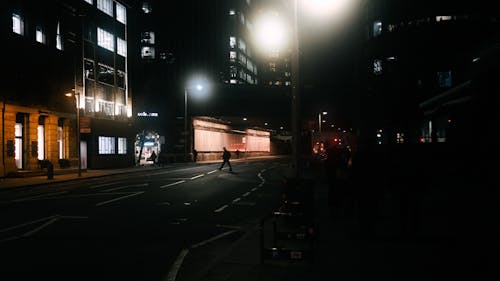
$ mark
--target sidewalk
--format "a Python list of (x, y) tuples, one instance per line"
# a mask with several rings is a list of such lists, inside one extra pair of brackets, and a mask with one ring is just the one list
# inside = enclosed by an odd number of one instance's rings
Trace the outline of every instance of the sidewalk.
[[(226, 248), (226, 252), (213, 260), (207, 260), (207, 266), (201, 267), (197, 263), (193, 266), (190, 261), (206, 255), (201, 248), (189, 253), (195, 257), (187, 257), (177, 275), (176, 281), (250, 281), (357, 280), (452, 280), (464, 277), (473, 280), (497, 280), (498, 260), (494, 253), (498, 250), (498, 244), (489, 244), (474, 237), (465, 237), (464, 234), (442, 232), (434, 227), (449, 223), (450, 218), (434, 217), (434, 213), (426, 214), (423, 209), (418, 215), (419, 227), (415, 232), (409, 234), (401, 231), (401, 213), (399, 198), (385, 197), (370, 218), (370, 232), (360, 232), (358, 207), (354, 206), (344, 209), (344, 213), (331, 214), (328, 204), (328, 186), (323, 174), (314, 174), (316, 218), (318, 223), (318, 240), (312, 263), (300, 262), (260, 262), (260, 230), (256, 225), (230, 246)], [(421, 200), (422, 204), (436, 199), (432, 197)]]

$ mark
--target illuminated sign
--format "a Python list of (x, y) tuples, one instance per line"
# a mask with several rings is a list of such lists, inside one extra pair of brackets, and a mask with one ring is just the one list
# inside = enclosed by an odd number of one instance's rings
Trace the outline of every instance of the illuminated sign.
[(137, 116), (142, 117), (158, 117), (159, 115), (159, 114), (154, 112), (150, 113), (144, 112), (141, 112), (137, 113)]

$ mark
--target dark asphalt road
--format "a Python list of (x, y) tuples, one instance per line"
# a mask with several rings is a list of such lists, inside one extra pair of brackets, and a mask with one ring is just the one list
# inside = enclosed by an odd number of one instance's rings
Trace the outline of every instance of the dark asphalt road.
[(225, 239), (237, 239), (243, 226), (257, 222), (260, 217), (274, 209), (280, 202), (283, 163), (276, 160), (233, 163), (234, 174), (225, 170), (217, 170), (218, 164), (152, 170), (139, 174), (126, 174), (100, 178), (53, 184), (31, 188), (12, 190), (0, 193), (0, 251), (2, 259), (0, 270), (0, 279), (5, 280), (114, 280), (164, 280), (174, 270), (173, 265), (182, 249), (218, 236), (228, 234)]

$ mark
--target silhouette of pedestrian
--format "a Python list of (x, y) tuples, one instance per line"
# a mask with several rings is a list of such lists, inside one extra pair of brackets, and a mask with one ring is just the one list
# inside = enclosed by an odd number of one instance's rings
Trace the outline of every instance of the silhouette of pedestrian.
[(193, 149), (193, 161), (196, 162), (197, 162), (197, 159), (198, 153), (196, 149)]
[(223, 151), (224, 149), (222, 157), (223, 161), (219, 169), (219, 170), (223, 170), (222, 169), (226, 163), (227, 163), (230, 169), (230, 171), (232, 171), (232, 167), (229, 161), (229, 160), (231, 157), (231, 155), (229, 151), (224, 146)]
[(153, 162), (154, 165), (156, 162), (157, 155), (156, 154), (154, 150), (149, 158), (149, 160)]
[(240, 152), (238, 148), (235, 153), (236, 153), (236, 158), (238, 159), (240, 155)]

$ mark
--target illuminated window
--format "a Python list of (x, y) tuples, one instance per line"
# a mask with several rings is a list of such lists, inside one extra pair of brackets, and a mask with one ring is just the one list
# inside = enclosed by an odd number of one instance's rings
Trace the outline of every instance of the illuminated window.
[(236, 60), (236, 52), (234, 51), (230, 51), (229, 54), (229, 58), (231, 62), (235, 62)]
[(272, 72), (276, 72), (276, 63), (272, 62), (269, 62), (269, 70)]
[(86, 2), (92, 5), (93, 5), (93, 0), (83, 0)]
[(373, 72), (375, 75), (379, 75), (382, 74), (382, 61), (380, 59), (376, 59), (375, 61), (374, 59), (373, 66)]
[(56, 34), (56, 48), (59, 50), (63, 50), (63, 44), (61, 32), (60, 27), (60, 22), (57, 23)]
[(98, 45), (108, 50), (113, 51), (114, 51), (114, 35), (100, 28), (97, 28)]
[(101, 64), (99, 64), (98, 67), (98, 81), (104, 83), (111, 85), (114, 85), (114, 69), (111, 67)]
[(118, 137), (118, 154), (126, 154), (127, 152), (127, 140), (126, 138)]
[(382, 31), (382, 22), (380, 21), (375, 21), (373, 24), (373, 37), (377, 37), (377, 36), (381, 35)]
[(64, 147), (64, 133), (62, 123), (62, 121), (60, 126), (58, 126), (57, 133), (58, 152), (58, 156), (60, 160), (61, 159), (65, 158)]
[(98, 153), (101, 154), (115, 154), (115, 138), (113, 137), (99, 136), (98, 139)]
[(230, 48), (235, 48), (236, 44), (236, 38), (234, 36), (230, 36), (229, 40), (229, 44)]
[(230, 9), (229, 11), (229, 15), (233, 16), (237, 14), (236, 13), (234, 9)]
[(239, 52), (239, 57), (238, 55), (239, 61), (240, 63), (246, 66), (246, 62), (247, 60), (244, 54), (240, 53)]
[(240, 20), (242, 24), (245, 24), (245, 17), (243, 13), (241, 11), (240, 16)]
[(230, 77), (233, 78), (237, 77), (237, 70), (236, 66), (230, 66), (229, 73), (230, 71)]
[(141, 57), (144, 59), (154, 59), (155, 57), (155, 48), (153, 47), (147, 46), (143, 46), (141, 50)]
[(150, 3), (146, 1), (145, 0), (142, 4), (142, 11), (146, 14), (148, 14), (152, 12), (152, 8)]
[(155, 44), (155, 33), (151, 31), (141, 32), (141, 43), (148, 44)]
[(46, 35), (44, 29), (40, 26), (36, 26), (36, 41), (40, 43), (45, 44), (46, 42)]
[(94, 63), (93, 61), (86, 59), (85, 59), (84, 63), (85, 73), (85, 77), (88, 79), (95, 80), (95, 76)]
[(14, 14), (16, 13), (12, 14), (12, 28), (13, 32), (22, 35), (24, 35), (24, 21), (22, 17), (18, 14)]
[(107, 14), (113, 17), (114, 16), (113, 9), (113, 1), (111, 0), (97, 0), (97, 8)]
[(99, 101), (98, 102), (97, 107), (98, 105), (97, 111), (102, 113), (107, 116), (113, 116), (114, 114), (113, 102), (101, 101), (103, 100)]
[(231, 79), (230, 82), (230, 84), (237, 84), (237, 80), (235, 79)]
[(117, 73), (117, 86), (124, 89), (126, 87), (125, 76), (126, 76), (125, 72), (118, 70)]
[(124, 40), (118, 37), (117, 38), (117, 54), (118, 54), (124, 57), (127, 57), (127, 42)]
[(444, 21), (448, 21), (452, 19), (452, 16), (436, 16), (436, 20), (437, 22)]
[(120, 3), (116, 2), (116, 17), (117, 21), (122, 22), (120, 23), (126, 24), (127, 19), (126, 18), (126, 8), (122, 5)]
[(44, 160), (45, 158), (45, 149), (44, 151), (45, 145), (45, 133), (44, 126), (43, 124), (39, 124), (37, 128), (37, 143), (38, 141), (37, 148), (37, 152), (38, 156), (37, 156), (39, 160)]

